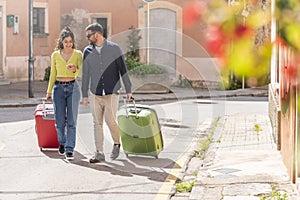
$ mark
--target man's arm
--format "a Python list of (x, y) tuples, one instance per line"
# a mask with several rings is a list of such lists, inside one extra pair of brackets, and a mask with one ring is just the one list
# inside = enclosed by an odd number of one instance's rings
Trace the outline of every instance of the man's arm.
[(86, 48), (83, 53), (82, 68), (82, 99), (82, 103), (85, 105), (89, 104), (88, 103), (88, 93), (90, 78), (90, 69), (89, 65), (87, 61), (87, 58), (89, 53)]
[[(128, 94), (126, 95), (132, 97), (131, 90), (132, 85), (128, 74), (128, 71), (125, 60), (124, 55), (123, 55), (121, 50), (119, 46), (118, 49), (117, 49), (119, 57), (117, 58), (117, 62), (119, 66), (119, 69), (123, 84), (124, 84), (126, 93)], [(129, 97), (128, 99), (130, 99)]]

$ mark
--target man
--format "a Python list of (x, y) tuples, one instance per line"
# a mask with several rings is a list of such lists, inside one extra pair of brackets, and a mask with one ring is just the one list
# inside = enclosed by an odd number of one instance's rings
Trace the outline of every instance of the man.
[(103, 28), (98, 22), (87, 26), (85, 30), (86, 32), (86, 36), (90, 43), (84, 50), (83, 54), (82, 77), (82, 93), (83, 99), (82, 101), (83, 105), (88, 105), (88, 89), (90, 89), (90, 94), (89, 98), (91, 111), (93, 116), (94, 130), (94, 134), (96, 150), (94, 156), (88, 161), (91, 163), (97, 163), (105, 160), (103, 149), (104, 134), (103, 133), (103, 119), (107, 123), (114, 143), (112, 152), (110, 158), (114, 160), (119, 156), (120, 146), (120, 137), (119, 128), (116, 119), (116, 114), (118, 107), (119, 97), (118, 92), (121, 87), (120, 76), (124, 85), (128, 100), (132, 99), (131, 88), (131, 83), (128, 75), (124, 57), (120, 48), (117, 44), (107, 40), (103, 36)]

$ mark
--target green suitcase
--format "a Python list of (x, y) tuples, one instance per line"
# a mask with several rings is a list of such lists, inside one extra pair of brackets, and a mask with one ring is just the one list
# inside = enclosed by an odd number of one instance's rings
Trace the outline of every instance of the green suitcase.
[(158, 158), (158, 154), (163, 150), (163, 140), (161, 132), (161, 128), (158, 119), (157, 114), (155, 110), (149, 106), (143, 105), (136, 105), (133, 100), (133, 104), (129, 104), (125, 103), (117, 112), (117, 118), (119, 126), (122, 145), (125, 154), (128, 158), (128, 154), (142, 155), (151, 156)]

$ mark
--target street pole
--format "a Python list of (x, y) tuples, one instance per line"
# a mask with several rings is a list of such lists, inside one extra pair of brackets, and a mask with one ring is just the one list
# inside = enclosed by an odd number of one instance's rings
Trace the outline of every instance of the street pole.
[(150, 56), (150, 48), (149, 50), (150, 46), (150, 13), (149, 2), (147, 2), (147, 64), (149, 64)]
[(33, 5), (32, 0), (29, 0), (29, 51), (28, 68), (28, 92), (29, 98), (33, 98), (34, 97), (33, 90), (33, 84), (34, 66), (33, 48)]
[[(243, 75), (242, 78), (242, 89), (246, 88), (245, 87), (245, 75)], [(243, 24), (245, 27), (246, 23), (246, 17), (247, 16), (243, 15)], [(245, 0), (243, 2), (243, 8), (244, 10), (243, 11), (247, 10), (246, 9), (246, 4)]]
[(150, 3), (156, 1), (154, 0), (143, 0), (147, 5), (147, 45), (146, 43), (147, 47), (147, 54), (146, 56), (147, 64), (151, 63), (150, 62), (150, 5), (149, 5)]

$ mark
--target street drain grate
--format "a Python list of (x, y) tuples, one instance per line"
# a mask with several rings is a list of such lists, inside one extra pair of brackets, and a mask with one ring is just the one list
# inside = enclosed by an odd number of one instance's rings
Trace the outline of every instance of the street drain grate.
[(172, 124), (162, 123), (161, 125), (166, 127), (177, 128), (190, 128), (188, 126), (177, 124)]

